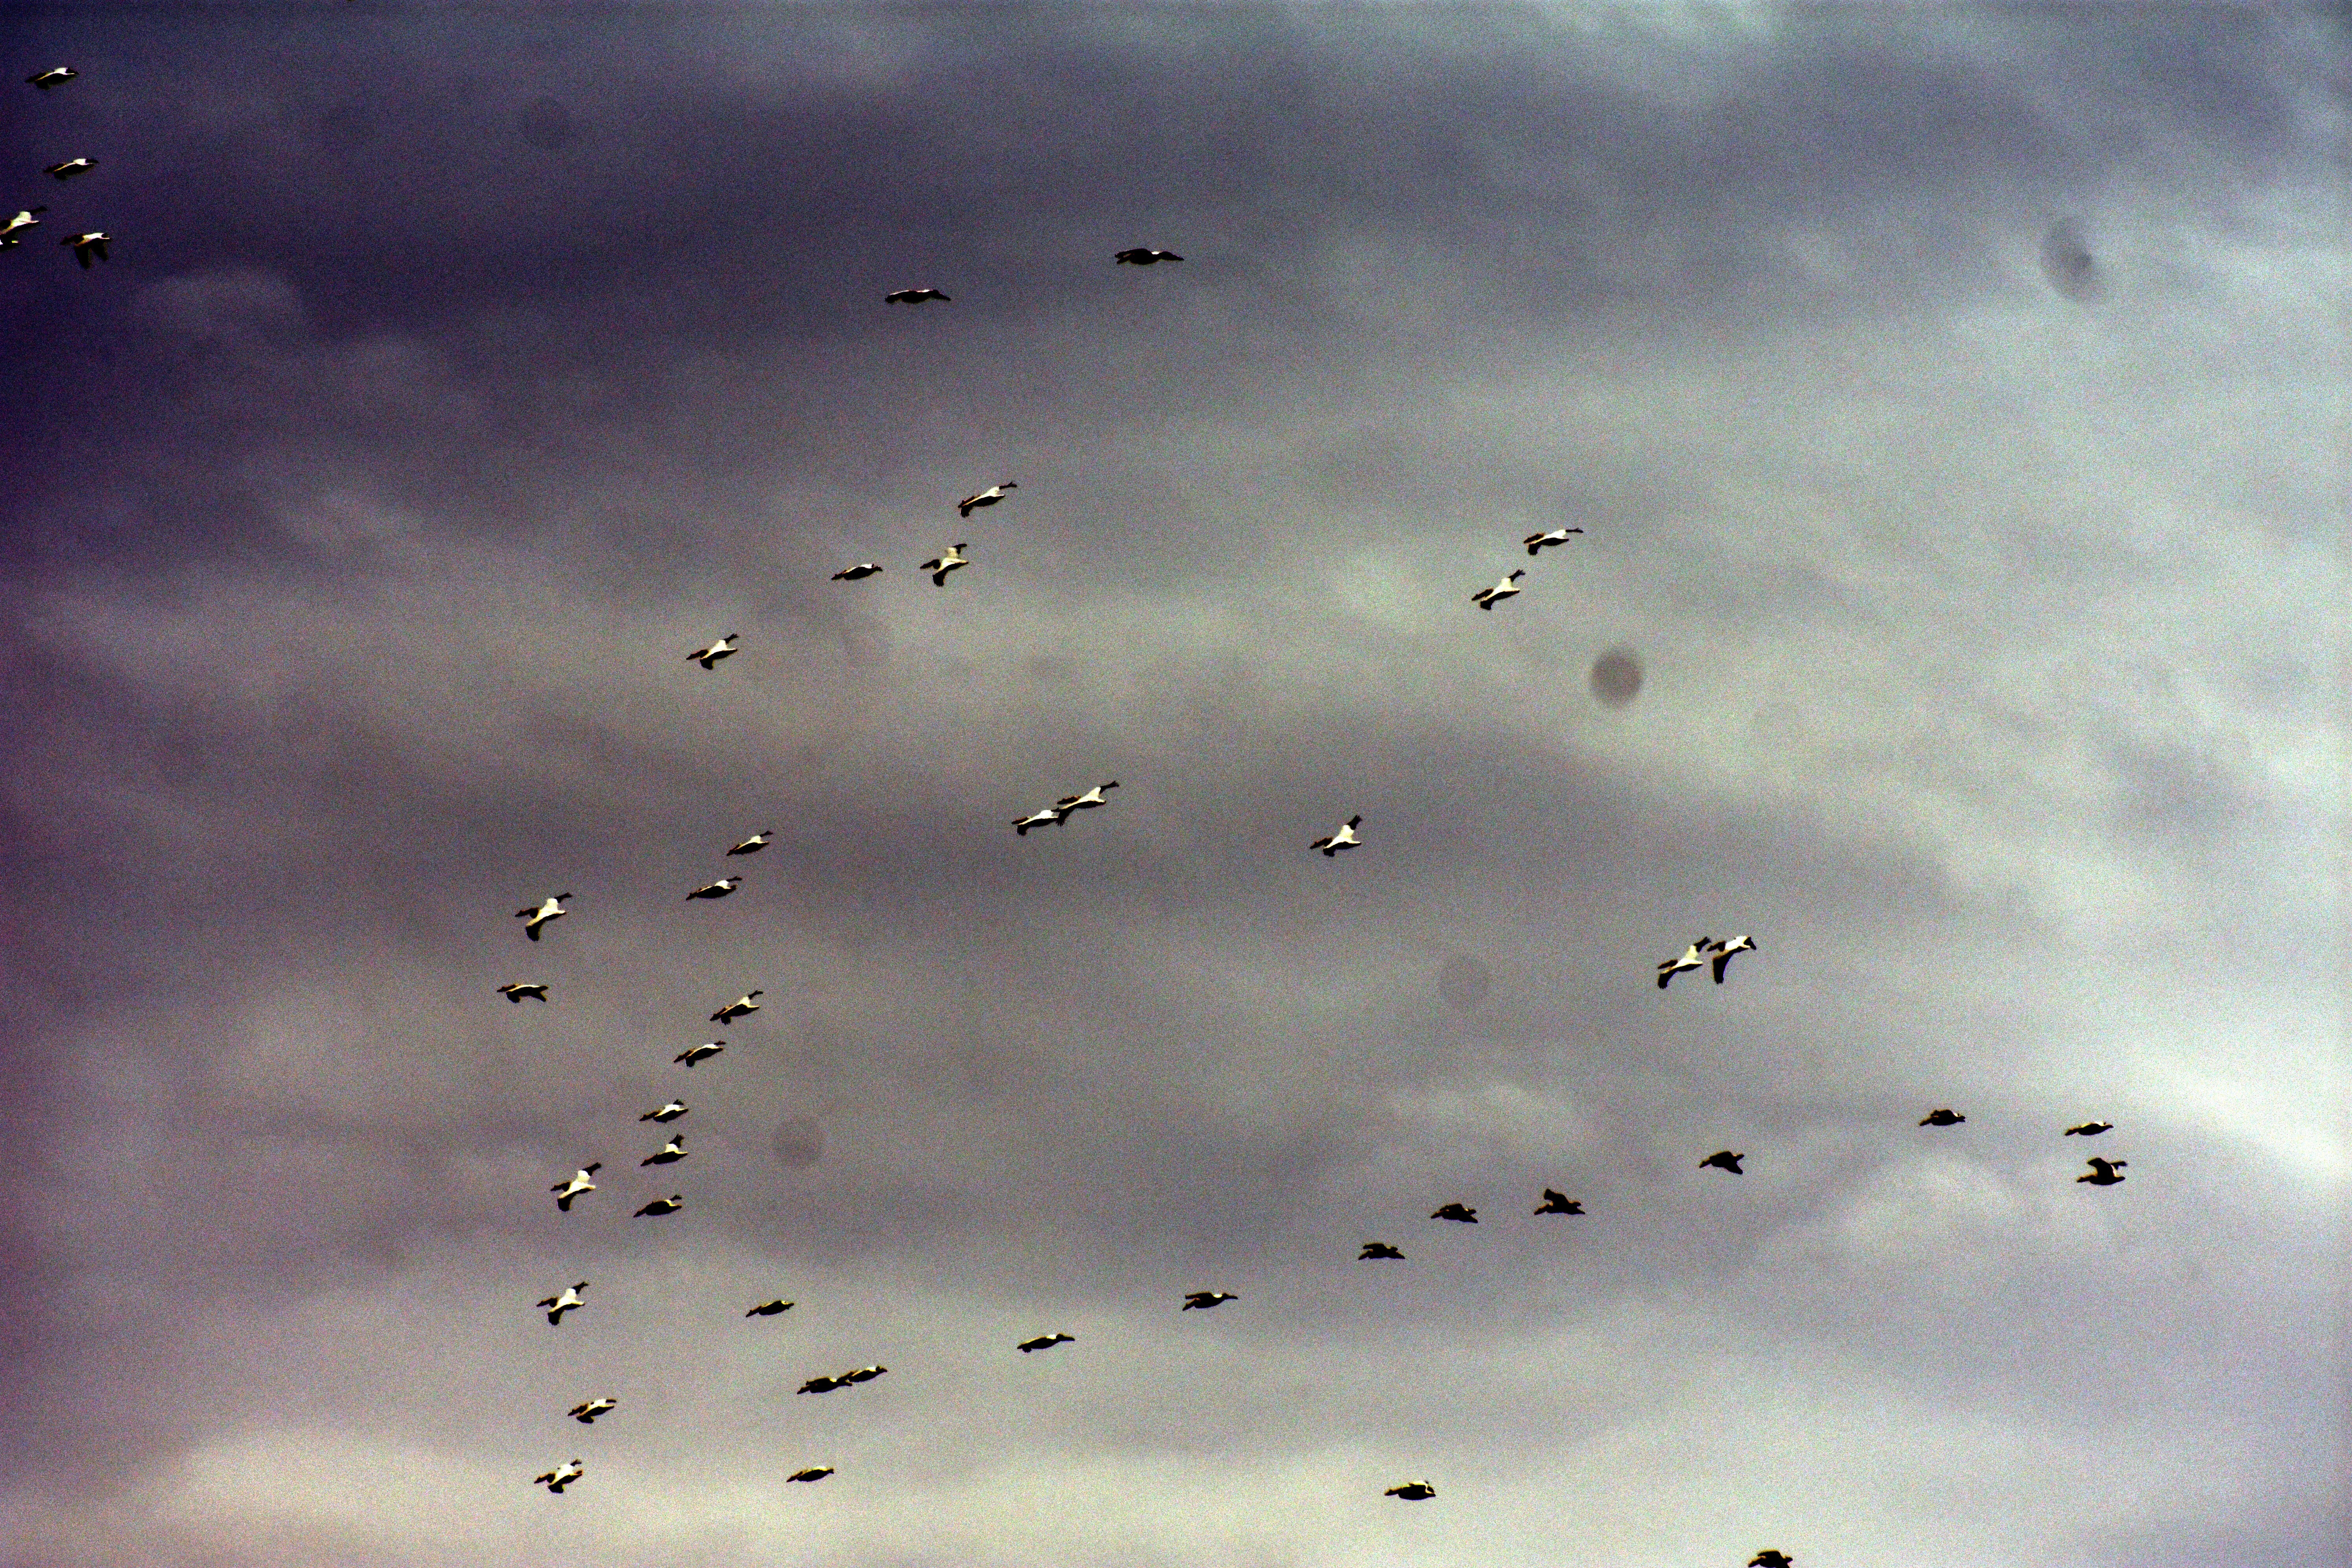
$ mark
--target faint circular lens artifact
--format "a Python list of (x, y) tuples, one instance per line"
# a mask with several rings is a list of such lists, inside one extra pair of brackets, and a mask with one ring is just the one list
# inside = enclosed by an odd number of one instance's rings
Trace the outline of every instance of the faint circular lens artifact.
[(1631, 648), (1621, 646), (1609, 649), (1597, 658), (1591, 669), (1590, 685), (1595, 698), (1605, 707), (1617, 710), (1630, 703), (1640, 691), (1643, 677), (1643, 666), (1638, 657)]

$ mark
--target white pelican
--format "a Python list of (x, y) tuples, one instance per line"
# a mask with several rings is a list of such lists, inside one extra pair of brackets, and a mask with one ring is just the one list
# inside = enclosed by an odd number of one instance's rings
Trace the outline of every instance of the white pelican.
[(25, 79), (27, 83), (46, 91), (53, 87), (76, 79), (79, 73), (70, 67), (60, 66), (31, 75)]
[(788, 1482), (818, 1482), (835, 1472), (832, 1466), (820, 1466), (802, 1469), (786, 1478)]
[(92, 266), (93, 255), (98, 261), (109, 259), (108, 244), (110, 237), (101, 231), (89, 231), (61, 240), (61, 245), (71, 247), (77, 260), (85, 270)]
[(688, 1152), (683, 1146), (684, 1132), (678, 1132), (671, 1136), (662, 1149), (641, 1162), (641, 1166), (675, 1163), (688, 1156)]
[(682, 1194), (671, 1194), (667, 1199), (656, 1198), (636, 1211), (632, 1217), (655, 1216), (666, 1215), (677, 1212), (682, 1208)]
[(1117, 252), (1114, 258), (1117, 263), (1148, 267), (1162, 261), (1180, 262), (1184, 258), (1176, 253), (1163, 249), (1142, 247), (1132, 247)]
[(718, 662), (734, 655), (739, 650), (734, 642), (737, 634), (730, 633), (708, 647), (688, 655), (688, 662), (698, 662), (705, 670), (714, 669)]
[(548, 897), (538, 906), (526, 908), (516, 911), (516, 918), (526, 919), (526, 936), (535, 942), (540, 940), (541, 927), (553, 921), (564, 917), (569, 911), (562, 908), (562, 901), (573, 896), (567, 891)]
[(689, 1108), (678, 1100), (673, 1099), (654, 1111), (641, 1115), (638, 1120), (665, 1123), (688, 1113)]
[(845, 1385), (844, 1379), (835, 1376), (821, 1375), (806, 1381), (797, 1392), (802, 1394), (832, 1392)]
[(690, 1068), (700, 1060), (707, 1059), (723, 1051), (726, 1043), (722, 1040), (704, 1043), (690, 1047), (674, 1058), (674, 1063), (683, 1064)]
[(576, 1457), (569, 1465), (534, 1478), (534, 1484), (545, 1485), (551, 1493), (561, 1495), (568, 1485), (581, 1478), (584, 1471), (584, 1467)]
[(2103, 1186), (2121, 1184), (2126, 1179), (2116, 1173), (2118, 1170), (2126, 1166), (2128, 1162), (2120, 1160), (2113, 1161), (2095, 1156), (2089, 1158), (2088, 1163), (2093, 1168), (2091, 1173), (2076, 1177), (2077, 1183), (2087, 1183)]
[(2114, 1123), (2104, 1121), (2090, 1121), (2066, 1129), (2064, 1135), (2095, 1136), (2113, 1128)]
[(859, 581), (869, 576), (881, 574), (885, 568), (871, 562), (856, 563), (833, 574), (833, 581)]
[(763, 994), (762, 991), (755, 989), (749, 992), (712, 1015), (709, 1021), (724, 1023), (735, 1018), (761, 1009), (761, 1005), (754, 999)]
[(590, 1284), (584, 1280), (566, 1288), (556, 1295), (540, 1301), (535, 1305), (548, 1310), (548, 1321), (552, 1325), (560, 1325), (563, 1314), (568, 1311), (584, 1306), (584, 1297), (581, 1294)]
[(1718, 985), (1724, 981), (1726, 969), (1732, 956), (1738, 952), (1757, 951), (1755, 945), (1747, 934), (1741, 934), (1727, 941), (1719, 941), (1712, 944), (1710, 950), (1713, 953), (1713, 978)]
[(1522, 542), (1530, 556), (1536, 556), (1541, 548), (1565, 543), (1570, 535), (1581, 534), (1584, 531), (1580, 527), (1565, 527), (1527, 536)]
[(567, 1413), (570, 1416), (584, 1425), (593, 1425), (597, 1416), (610, 1412), (617, 1406), (617, 1400), (608, 1395), (582, 1403)]
[(1026, 817), (1014, 820), (1012, 825), (1015, 827), (1017, 835), (1025, 837), (1026, 832), (1032, 827), (1050, 824), (1058, 824), (1064, 821), (1066, 814), (1063, 808), (1057, 805), (1040, 808)]
[(34, 215), (47, 211), (46, 205), (37, 205), (31, 208), (20, 210), (0, 226), (0, 247), (14, 247), (21, 241), (19, 231), (38, 226), (40, 220)]
[(959, 542), (940, 557), (922, 563), (920, 570), (932, 574), (935, 584), (943, 586), (949, 574), (971, 563), (961, 552), (968, 542)]
[(1353, 816), (1331, 836), (1313, 841), (1310, 849), (1320, 850), (1328, 858), (1344, 849), (1359, 847), (1361, 843), (1355, 831), (1362, 820), (1360, 815)]
[(765, 1317), (777, 1315), (793, 1308), (794, 1303), (789, 1300), (776, 1299), (750, 1308), (744, 1315), (748, 1317), (757, 1316)]
[(1525, 569), (1517, 569), (1493, 587), (1480, 590), (1473, 595), (1472, 602), (1483, 611), (1490, 611), (1494, 603), (1503, 598), (1517, 595), (1522, 591), (1517, 584), (1517, 579), (1526, 574)]
[(556, 1203), (560, 1210), (569, 1213), (573, 1197), (583, 1193), (595, 1190), (595, 1184), (592, 1179), (593, 1173), (601, 1168), (601, 1163), (591, 1163), (577, 1171), (567, 1182), (554, 1184), (550, 1190), (557, 1194)]
[(729, 896), (740, 886), (741, 879), (739, 876), (720, 879), (697, 889), (686, 896), (688, 900), (714, 900)]
[(1396, 1497), (1405, 1500), (1429, 1500), (1437, 1495), (1434, 1487), (1425, 1481), (1413, 1481), (1388, 1489), (1383, 1495)]
[(935, 288), (923, 287), (896, 290), (884, 296), (886, 303), (919, 304), (934, 300), (942, 302), (951, 302), (951, 298)]
[(535, 998), (545, 1004), (548, 1000), (549, 984), (542, 983), (512, 983), (497, 987), (498, 992), (503, 995), (512, 1004), (518, 1004), (526, 997)]
[(1702, 955), (1711, 943), (1711, 939), (1701, 937), (1687, 946), (1685, 953), (1678, 958), (1659, 962), (1656, 965), (1658, 988), (1665, 990), (1675, 974), (1702, 968), (1706, 962)]
[(1107, 804), (1104, 792), (1119, 786), (1118, 782), (1114, 780), (1094, 787), (1081, 795), (1066, 797), (1056, 803), (1056, 809), (1065, 813), (1101, 806)]
[(1049, 1335), (1034, 1338), (1021, 1342), (1015, 1348), (1025, 1353), (1048, 1349), (1059, 1343), (1075, 1342), (1076, 1336), (1061, 1331), (1056, 1331)]
[(1700, 1168), (1718, 1168), (1734, 1174), (1744, 1174), (1739, 1163), (1745, 1158), (1744, 1153), (1727, 1151), (1717, 1152), (1700, 1162)]
[(1018, 485), (1013, 481), (1003, 481), (963, 499), (958, 503), (960, 515), (968, 518), (974, 509), (992, 506), (1007, 498), (1005, 493)]
[(1221, 1291), (1202, 1291), (1188, 1293), (1180, 1310), (1212, 1310), (1225, 1301), (1238, 1299), (1236, 1295)]
[(840, 1374), (839, 1382), (845, 1384), (869, 1381), (888, 1372), (887, 1366), (876, 1364), (863, 1367)]
[(725, 852), (728, 857), (758, 853), (772, 841), (774, 830), (771, 829), (756, 834), (734, 846)]
[(68, 159), (53, 165), (46, 166), (44, 172), (61, 181), (67, 180), (92, 170), (97, 166), (95, 161), (87, 156)]

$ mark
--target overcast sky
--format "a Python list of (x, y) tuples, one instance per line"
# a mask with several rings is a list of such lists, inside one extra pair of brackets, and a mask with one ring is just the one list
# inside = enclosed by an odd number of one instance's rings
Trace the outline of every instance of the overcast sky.
[[(0, 1563), (10, 1568), (400, 1568), (818, 1563), (851, 1568), (1732, 1568), (1770, 1546), (1808, 1568), (2342, 1568), (2347, 1545), (2343, 677), (2347, 27), (2340, 7), (450, 5), (15, 6), (0, 95), (0, 209), (47, 208), (0, 264)], [(1657, 961), (1745, 931), (1758, 951), (1657, 989)], [(1107, 807), (1018, 837), (1014, 818), (1114, 778)], [(644, 1170), (673, 1094), (690, 1158)], [(513, 911), (559, 891), (571, 911), (533, 945)], [(587, 1304), (551, 1329), (531, 1302), (585, 1279)], [(801, 1383), (869, 1363), (887, 1376), (819, 1397)], [(593, 1160), (598, 1187), (559, 1214), (549, 1188)], [(916, 566), (960, 541), (972, 564), (937, 587)], [(1307, 846), (1360, 813), (1362, 847), (1333, 858)], [(112, 254), (85, 272), (58, 241), (91, 228)], [(2090, 1152), (2129, 1162), (2123, 1185), (2078, 1184)], [(1521, 595), (1481, 615), (1469, 596), (1519, 567)], [(730, 632), (742, 651), (708, 673), (686, 654)], [(530, 1479), (577, 1456), (586, 1474), (558, 1497)]]

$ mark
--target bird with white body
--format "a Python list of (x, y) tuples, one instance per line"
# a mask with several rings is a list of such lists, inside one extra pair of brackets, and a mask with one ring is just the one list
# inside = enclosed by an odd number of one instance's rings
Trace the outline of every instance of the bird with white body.
[(1571, 535), (1580, 534), (1584, 531), (1580, 527), (1564, 527), (1529, 535), (1522, 540), (1529, 557), (1536, 556), (1542, 548), (1564, 544)]
[(579, 1169), (568, 1181), (554, 1184), (550, 1190), (556, 1194), (556, 1203), (559, 1210), (569, 1213), (573, 1197), (596, 1189), (592, 1174), (601, 1168), (601, 1163), (593, 1162)]
[(1006, 499), (1009, 489), (1019, 487), (1013, 481), (1003, 481), (962, 499), (958, 504), (960, 515), (968, 519), (975, 509), (992, 506)]
[(1328, 858), (1335, 856), (1340, 851), (1360, 846), (1361, 841), (1356, 831), (1362, 820), (1361, 815), (1353, 816), (1332, 835), (1314, 841), (1310, 846), (1310, 849), (1318, 850)]
[(61, 182), (96, 169), (96, 161), (85, 156), (68, 159), (45, 167), (44, 172)]
[(881, 566), (871, 562), (856, 563), (833, 574), (832, 581), (860, 581), (867, 577), (881, 574), (885, 569)]
[(958, 542), (940, 557), (922, 563), (920, 570), (931, 575), (936, 585), (943, 586), (949, 574), (970, 564), (969, 559), (961, 554), (967, 542)]
[(921, 287), (895, 290), (883, 297), (886, 303), (919, 305), (927, 301), (951, 302), (951, 298), (935, 288)]
[(761, 1009), (761, 1005), (754, 999), (763, 994), (762, 991), (754, 989), (749, 992), (712, 1015), (709, 1021), (724, 1023)]
[(687, 656), (689, 662), (697, 662), (706, 670), (713, 669), (719, 662), (735, 655), (739, 650), (735, 641), (737, 634), (730, 633), (711, 644)]
[(567, 1415), (584, 1425), (593, 1425), (597, 1416), (608, 1413), (617, 1407), (617, 1400), (608, 1395), (587, 1401), (572, 1408)]
[(733, 846), (725, 852), (727, 856), (737, 856), (759, 853), (773, 839), (775, 830), (770, 829), (754, 835)]
[(563, 1314), (569, 1311), (584, 1306), (584, 1298), (582, 1294), (590, 1283), (583, 1280), (566, 1288), (555, 1295), (536, 1303), (539, 1307), (548, 1310), (547, 1315), (550, 1324), (560, 1326)]
[(527, 997), (537, 999), (543, 1004), (549, 1001), (549, 984), (542, 983), (509, 983), (496, 989), (512, 1004), (518, 1004)]
[(688, 1157), (688, 1152), (683, 1147), (683, 1140), (686, 1135), (683, 1131), (672, 1134), (660, 1150), (641, 1162), (641, 1167), (645, 1166), (675, 1163)]
[(13, 247), (21, 242), (22, 232), (40, 224), (40, 219), (35, 215), (47, 211), (46, 205), (37, 205), (17, 212), (4, 224), (0, 224), (0, 247)]
[(61, 245), (71, 247), (78, 262), (85, 271), (92, 267), (94, 260), (109, 260), (108, 245), (111, 237), (101, 231), (88, 231), (60, 240)]
[(1525, 569), (1517, 569), (1491, 587), (1480, 590), (1473, 595), (1472, 602), (1483, 611), (1490, 611), (1496, 601), (1522, 593), (1516, 581), (1526, 574)]
[(690, 1068), (698, 1063), (721, 1053), (725, 1047), (725, 1042), (721, 1040), (703, 1043), (689, 1047), (674, 1058), (674, 1063), (686, 1065)]
[(533, 942), (540, 940), (542, 928), (552, 921), (562, 918), (570, 912), (562, 907), (562, 902), (573, 895), (566, 891), (548, 897), (538, 905), (516, 910), (516, 918), (526, 920), (525, 935)]
[(686, 896), (688, 900), (715, 900), (729, 896), (740, 888), (742, 879), (738, 876), (719, 879), (695, 889)]
[(544, 1485), (552, 1494), (561, 1495), (568, 1485), (580, 1479), (584, 1472), (584, 1467), (580, 1459), (576, 1458), (568, 1464), (534, 1478), (534, 1484)]
[(643, 1114), (637, 1119), (643, 1121), (648, 1121), (659, 1123), (665, 1123), (688, 1113), (689, 1109), (682, 1101), (673, 1099), (655, 1110)]

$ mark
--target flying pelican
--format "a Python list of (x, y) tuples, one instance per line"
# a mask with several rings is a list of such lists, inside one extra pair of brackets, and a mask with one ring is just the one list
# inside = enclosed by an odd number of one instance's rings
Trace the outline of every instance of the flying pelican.
[(725, 852), (728, 856), (748, 855), (761, 852), (772, 839), (774, 829), (761, 832), (734, 846)]
[(966, 542), (959, 542), (940, 557), (922, 563), (920, 570), (932, 575), (935, 584), (943, 586), (949, 574), (970, 563), (969, 560), (961, 554)]
[(1024, 837), (1030, 828), (1049, 824), (1060, 824), (1066, 819), (1066, 810), (1059, 805), (1043, 807), (1024, 817), (1012, 822), (1017, 835)]
[(1967, 1119), (1965, 1115), (1958, 1113), (1947, 1108), (1939, 1108), (1932, 1110), (1918, 1122), (1921, 1127), (1945, 1127), (1965, 1122)]
[(1732, 956), (1738, 952), (1757, 951), (1755, 945), (1747, 934), (1740, 934), (1726, 941), (1719, 941), (1711, 944), (1714, 982), (1719, 984), (1723, 983), (1727, 967)]
[(76, 79), (79, 73), (70, 67), (60, 66), (31, 75), (25, 79), (27, 83), (46, 91), (53, 87)]
[(674, 1063), (682, 1064), (690, 1068), (699, 1061), (719, 1054), (724, 1048), (725, 1041), (712, 1041), (694, 1046), (674, 1058)]
[(803, 1469), (786, 1478), (789, 1482), (818, 1482), (835, 1472), (832, 1466), (820, 1466)]
[(2093, 1168), (2091, 1173), (2076, 1178), (2077, 1182), (2105, 1186), (2120, 1184), (2127, 1179), (2115, 1173), (2127, 1165), (2127, 1161), (2110, 1161), (2095, 1156), (2089, 1158), (2088, 1163)]
[(549, 984), (541, 983), (512, 983), (497, 987), (498, 992), (503, 995), (512, 1004), (518, 1004), (526, 997), (535, 998), (545, 1004), (548, 1000)]
[(556, 1203), (561, 1211), (569, 1213), (572, 1198), (581, 1194), (595, 1190), (595, 1184), (591, 1178), (593, 1173), (601, 1168), (601, 1163), (591, 1163), (577, 1171), (567, 1182), (554, 1184), (550, 1190), (557, 1194)]
[(739, 650), (734, 642), (737, 634), (730, 633), (708, 647), (688, 655), (688, 662), (698, 662), (705, 670), (713, 669), (719, 661), (734, 655)]
[(1184, 258), (1176, 253), (1163, 249), (1144, 247), (1132, 247), (1117, 252), (1114, 258), (1116, 263), (1149, 267), (1163, 261), (1181, 262)]
[(576, 1457), (567, 1467), (562, 1467), (534, 1478), (534, 1484), (544, 1485), (553, 1494), (561, 1495), (568, 1485), (581, 1478), (585, 1468)]
[(2066, 1129), (2064, 1135), (2095, 1136), (2106, 1131), (2111, 1130), (2114, 1124), (2106, 1121), (2090, 1121)]
[(110, 237), (101, 231), (89, 231), (60, 240), (61, 245), (71, 247), (77, 260), (85, 270), (92, 266), (93, 255), (98, 261), (109, 259), (108, 244)]
[(844, 1384), (870, 1381), (887, 1372), (887, 1366), (877, 1364), (856, 1369), (840, 1375), (838, 1381)]
[(1060, 1331), (1049, 1335), (1034, 1338), (1020, 1342), (1016, 1348), (1025, 1353), (1048, 1349), (1059, 1343), (1075, 1342), (1076, 1336)]
[(69, 159), (45, 168), (44, 172), (61, 181), (67, 180), (76, 175), (89, 172), (97, 166), (95, 161), (85, 156)]
[(1744, 1153), (1724, 1151), (1719, 1151), (1700, 1162), (1700, 1168), (1716, 1167), (1735, 1174), (1744, 1174), (1739, 1163), (1745, 1158)]
[(19, 243), (18, 231), (38, 226), (40, 220), (34, 215), (47, 211), (46, 205), (20, 210), (4, 225), (0, 225), (0, 247), (14, 247)]
[(1525, 569), (1517, 569), (1491, 588), (1483, 589), (1474, 594), (1471, 601), (1483, 611), (1491, 611), (1494, 602), (1523, 592), (1517, 584), (1517, 579), (1526, 574)]
[(1391, 1245), (1375, 1240), (1364, 1242), (1358, 1261), (1382, 1259), (1402, 1260), (1404, 1256), (1400, 1250)]
[(671, 1135), (661, 1150), (641, 1162), (641, 1166), (675, 1163), (688, 1156), (688, 1152), (683, 1146), (684, 1132), (678, 1132)]
[(687, 896), (688, 900), (714, 900), (729, 896), (740, 886), (741, 880), (740, 877), (722, 878), (692, 891)]
[(1776, 1549), (1766, 1549), (1758, 1552), (1749, 1562), (1746, 1568), (1793, 1568), (1793, 1560)]
[(871, 562), (856, 563), (833, 574), (833, 581), (859, 581), (869, 576), (881, 574), (885, 568)]
[(682, 1101), (674, 1099), (656, 1110), (642, 1115), (638, 1118), (641, 1121), (649, 1121), (658, 1123), (666, 1123), (688, 1113), (689, 1110)]
[(1580, 527), (1563, 527), (1528, 536), (1522, 541), (1529, 556), (1536, 556), (1542, 548), (1565, 543), (1569, 537), (1585, 531)]
[(1663, 990), (1668, 987), (1672, 979), (1679, 973), (1703, 967), (1705, 961), (1702, 954), (1711, 939), (1702, 937), (1689, 945), (1681, 957), (1659, 962), (1656, 966), (1658, 987)]
[(809, 1380), (797, 1392), (802, 1394), (831, 1392), (845, 1385), (843, 1378), (821, 1375)]
[(748, 1318), (753, 1316), (767, 1317), (778, 1315), (792, 1309), (795, 1305), (793, 1301), (777, 1299), (755, 1306), (748, 1310), (744, 1315)]
[(1313, 842), (1309, 848), (1321, 851), (1328, 858), (1344, 849), (1359, 847), (1362, 842), (1354, 832), (1363, 818), (1359, 815), (1352, 816), (1331, 836)]
[(1553, 1189), (1544, 1188), (1542, 1206), (1532, 1212), (1535, 1215), (1583, 1215), (1583, 1210), (1580, 1202), (1569, 1199), (1562, 1194)]
[(582, 1403), (567, 1413), (570, 1416), (584, 1425), (593, 1425), (598, 1415), (609, 1413), (617, 1406), (617, 1400), (608, 1395)]
[(653, 1200), (635, 1213), (634, 1217), (666, 1215), (679, 1211), (683, 1206), (681, 1194), (672, 1194), (669, 1198)]
[(1433, 1219), (1444, 1219), (1458, 1223), (1477, 1224), (1475, 1208), (1455, 1202), (1450, 1202), (1443, 1205), (1429, 1216)]
[(753, 999), (764, 994), (760, 990), (752, 990), (712, 1015), (710, 1021), (723, 1023), (760, 1009), (761, 1005)]
[(1014, 481), (1003, 481), (961, 500), (958, 504), (961, 516), (968, 518), (973, 510), (994, 505), (1006, 498), (1006, 492), (1018, 486)]
[(937, 289), (924, 287), (897, 290), (884, 296), (885, 303), (918, 304), (935, 300), (941, 302), (951, 302), (950, 297)]
[(1436, 1489), (1427, 1481), (1414, 1481), (1388, 1489), (1382, 1495), (1396, 1497), (1407, 1501), (1427, 1500), (1436, 1497)]
[(1200, 1291), (1187, 1294), (1184, 1299), (1184, 1306), (1179, 1310), (1212, 1310), (1225, 1301), (1239, 1299), (1235, 1295), (1221, 1291)]
[(566, 1288), (558, 1294), (535, 1303), (541, 1308), (548, 1309), (548, 1320), (551, 1324), (560, 1326), (563, 1313), (585, 1305), (582, 1294), (590, 1283), (583, 1280)]
[(1107, 805), (1104, 791), (1119, 787), (1118, 782), (1114, 780), (1092, 788), (1083, 794), (1064, 798), (1056, 803), (1056, 809), (1066, 814)]
[(529, 907), (516, 911), (516, 918), (526, 919), (526, 936), (535, 942), (540, 940), (541, 927), (554, 920), (562, 918), (570, 912), (562, 907), (562, 901), (573, 896), (567, 892), (551, 896), (535, 907)]

